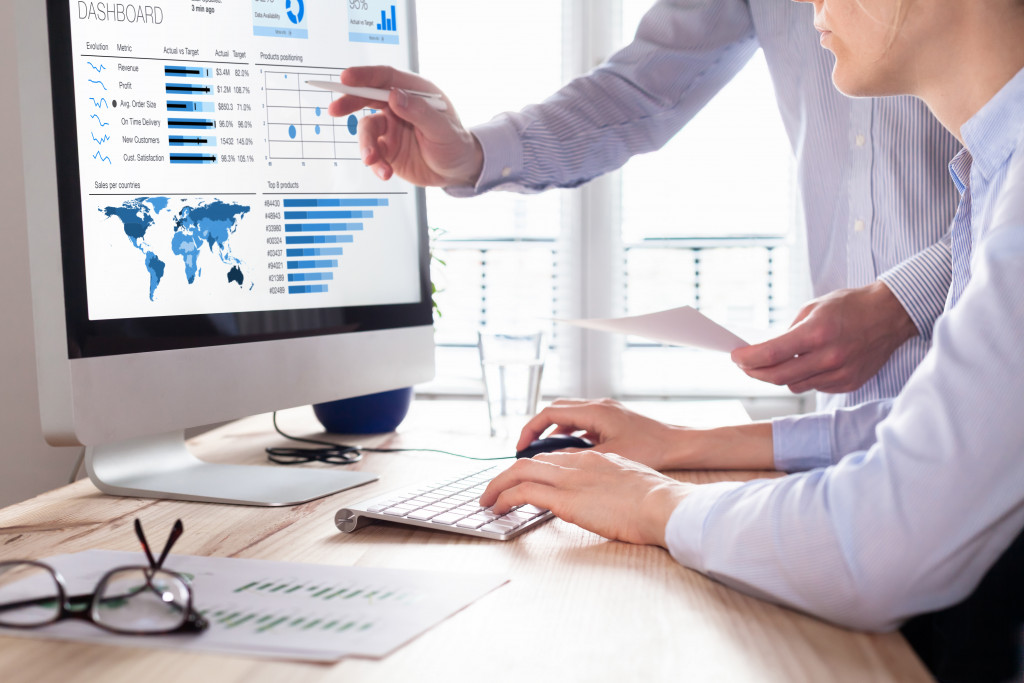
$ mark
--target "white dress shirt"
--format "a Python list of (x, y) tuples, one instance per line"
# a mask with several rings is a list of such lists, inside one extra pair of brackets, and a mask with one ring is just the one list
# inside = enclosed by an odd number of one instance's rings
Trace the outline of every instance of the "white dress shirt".
[(677, 507), (665, 531), (670, 551), (678, 561), (742, 591), (797, 608), (849, 627), (888, 631), (912, 615), (941, 609), (965, 598), (1024, 527), (1024, 363), (1020, 350), (1024, 319), (1024, 69), (960, 129), (967, 147), (948, 166), (962, 197), (954, 220), (952, 282), (945, 312), (935, 326), (932, 349), (896, 399), (854, 409), (874, 412), (878, 422), (874, 443), (848, 454), (843, 412), (836, 413), (814, 456), (796, 466), (836, 463), (769, 481), (715, 484), (700, 487)]
[(631, 156), (662, 147), (741, 69), (760, 45), (763, 49), (774, 83), (781, 115), (796, 155), (814, 296), (883, 279), (907, 310), (921, 334), (900, 347), (874, 378), (850, 394), (822, 395), (821, 407), (849, 405), (896, 395), (928, 349), (933, 324), (942, 309), (950, 279), (948, 229), (956, 204), (956, 192), (944, 168), (959, 146), (916, 98), (849, 99), (836, 92), (830, 80), (834, 58), (820, 47), (812, 22), (813, 7), (784, 0), (661, 0), (643, 18), (633, 42), (591, 73), (573, 81), (543, 103), (502, 115), (472, 130), (484, 149), (484, 169), (476, 187), (449, 187), (449, 194), (464, 196), (495, 189), (529, 192), (579, 185), (626, 162)]

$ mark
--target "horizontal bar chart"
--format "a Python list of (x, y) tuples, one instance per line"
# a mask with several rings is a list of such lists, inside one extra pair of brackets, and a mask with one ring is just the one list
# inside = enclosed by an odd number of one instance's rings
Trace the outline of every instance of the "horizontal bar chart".
[(351, 211), (343, 210), (341, 211), (285, 211), (284, 216), (285, 220), (313, 220), (367, 218), (373, 218), (373, 211)]
[(288, 270), (307, 269), (337, 268), (340, 262), (336, 259), (323, 259), (315, 260), (303, 260), (287, 261), (287, 266)]
[(217, 139), (213, 136), (192, 136), (170, 135), (167, 140), (171, 146), (217, 146)]
[(175, 112), (194, 112), (209, 113), (215, 111), (213, 102), (177, 100), (167, 101), (167, 110)]
[(286, 250), (286, 256), (291, 258), (304, 257), (339, 256), (343, 254), (343, 248), (339, 247), (334, 247), (330, 248), (298, 248)]
[(329, 292), (331, 286), (340, 286), (334, 274), (344, 267), (344, 259), (352, 258), (345, 246), (356, 242), (356, 234), (364, 231), (380, 210), (391, 206), (388, 196), (335, 196), (287, 197), (280, 201), (281, 212), (277, 215), (283, 220), (284, 242), (282, 269), (287, 273), (288, 293), (297, 295)]
[(183, 129), (211, 129), (216, 127), (216, 121), (209, 119), (181, 119), (176, 118), (172, 119), (168, 119), (168, 125), (170, 128)]
[(365, 207), (388, 206), (389, 202), (388, 198), (318, 198), (316, 199), (288, 199), (284, 200), (283, 204), (285, 208), (305, 208), (328, 207)]
[(353, 235), (344, 234), (342, 235), (291, 235), (285, 237), (285, 245), (325, 244), (351, 243), (354, 239)]
[(299, 272), (297, 273), (289, 273), (287, 278), (289, 282), (317, 282), (334, 281), (334, 274), (331, 272), (323, 272), (309, 273)]
[(171, 164), (213, 164), (217, 162), (217, 157), (213, 155), (187, 154), (175, 154), (173, 153), (168, 156)]
[(323, 293), (328, 292), (328, 286), (324, 284), (311, 284), (309, 285), (289, 285), (288, 290), (289, 294), (300, 294)]
[(211, 68), (188, 65), (167, 65), (164, 69), (165, 77), (209, 78), (213, 76), (213, 71)]

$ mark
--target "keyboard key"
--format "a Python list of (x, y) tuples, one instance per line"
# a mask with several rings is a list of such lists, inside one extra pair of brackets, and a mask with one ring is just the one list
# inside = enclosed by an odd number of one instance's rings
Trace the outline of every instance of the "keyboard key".
[(416, 509), (416, 506), (404, 505), (396, 505), (398, 506), (393, 506), (382, 511), (383, 514), (398, 516), (403, 516), (407, 513)]
[(489, 519), (476, 515), (474, 515), (457, 522), (456, 526), (464, 528), (477, 529), (490, 521)]
[(454, 513), (449, 512), (447, 513), (443, 513), (436, 516), (431, 519), (432, 523), (450, 525), (454, 524), (464, 517)]
[(502, 519), (498, 519), (485, 525), (480, 528), (481, 531), (490, 531), (500, 533), (505, 533), (515, 528), (519, 525), (509, 520)]
[(511, 521), (516, 524), (516, 526), (520, 525), (529, 521), (537, 516), (537, 514), (531, 514), (517, 510), (506, 514), (502, 519), (506, 519)]

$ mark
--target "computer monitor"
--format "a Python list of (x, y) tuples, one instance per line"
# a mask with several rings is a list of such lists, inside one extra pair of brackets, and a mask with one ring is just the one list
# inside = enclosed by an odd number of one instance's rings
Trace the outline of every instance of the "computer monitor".
[(373, 480), (371, 472), (208, 464), (187, 453), (184, 429), (290, 407), (410, 386), (434, 376), (427, 233), (423, 191), (394, 180), (383, 184), (360, 161), (356, 133), (359, 120), (373, 109), (335, 120), (326, 113), (332, 94), (309, 86), (307, 80), (336, 78), (349, 65), (385, 63), (416, 70), (415, 11), (413, 0), (144, 0), (137, 2), (66, 0), (17, 0), (18, 62), (31, 272), (42, 422), (45, 438), (54, 445), (85, 444), (87, 472), (99, 489), (111, 494), (264, 505), (294, 504)]

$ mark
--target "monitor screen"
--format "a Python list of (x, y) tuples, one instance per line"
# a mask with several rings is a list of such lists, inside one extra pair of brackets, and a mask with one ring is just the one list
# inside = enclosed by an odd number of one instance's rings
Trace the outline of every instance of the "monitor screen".
[(378, 113), (370, 107), (340, 119), (327, 115), (333, 95), (308, 81), (335, 80), (350, 65), (385, 63), (408, 71), (416, 68), (415, 8), (412, 0), (152, 0), (136, 3), (73, 0), (18, 0), (18, 73), (41, 411), (45, 436), (52, 444), (87, 444), (87, 469), (101, 490), (112, 493), (264, 504), (289, 504), (337, 490), (346, 473), (313, 472), (314, 494), (278, 470), (247, 467), (244, 473), (207, 466), (201, 472), (182, 444), (183, 428), (289, 407), (404, 387), (430, 379), (433, 373), (429, 261), (423, 191), (395, 179), (385, 183), (362, 165), (356, 136), (361, 118)]
[(360, 118), (375, 112), (370, 108), (341, 119), (327, 115), (332, 93), (307, 84), (312, 80), (336, 80), (348, 64), (387, 63), (410, 70), (413, 56), (409, 8), (389, 1), (351, 3), (305, 0), (248, 0), (140, 3), (51, 1), (51, 58), (56, 107), (57, 155), (70, 354), (83, 357), (290, 336), (430, 323), (420, 305), (425, 296), (416, 189), (400, 182), (383, 183), (361, 163), (356, 134)]

